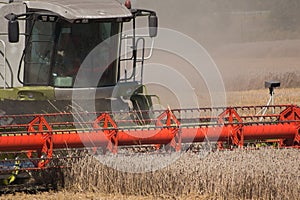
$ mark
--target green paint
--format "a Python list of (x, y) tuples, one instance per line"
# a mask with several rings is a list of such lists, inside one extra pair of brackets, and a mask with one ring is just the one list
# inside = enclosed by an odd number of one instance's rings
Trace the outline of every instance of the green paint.
[(19, 101), (26, 100), (54, 100), (55, 98), (54, 88), (53, 87), (45, 86), (26, 86), (24, 87), (20, 87), (4, 89), (2, 87), (0, 90), (0, 99), (3, 100), (7, 99), (12, 100), (21, 100)]

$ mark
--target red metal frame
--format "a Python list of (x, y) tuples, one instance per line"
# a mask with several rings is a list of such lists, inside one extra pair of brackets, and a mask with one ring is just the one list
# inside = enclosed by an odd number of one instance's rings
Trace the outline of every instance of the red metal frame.
[[(105, 135), (107, 139), (107, 144), (108, 142), (106, 149), (114, 153), (117, 153), (118, 142), (117, 133), (118, 128), (116, 124), (108, 113), (105, 113), (97, 117), (93, 124), (94, 129), (96, 129), (98, 134), (103, 134)], [(103, 125), (101, 128), (100, 124), (103, 120)], [(112, 127), (111, 128), (111, 129), (108, 128)], [(103, 132), (102, 130), (103, 128)]]
[[(31, 134), (35, 134), (41, 137), (42, 143), (41, 149), (37, 149), (39, 159), (40, 158), (44, 158), (36, 162), (32, 162), (34, 163), (36, 167), (41, 168), (48, 164), (50, 160), (52, 157), (53, 148), (52, 133), (52, 128), (45, 119), (43, 115), (39, 115), (30, 122), (28, 126), (28, 133)], [(29, 157), (27, 158), (32, 158), (32, 151), (28, 151), (27, 156)]]
[[(81, 122), (89, 125), (90, 128), (74, 129), (70, 129), (70, 124), (76, 126), (76, 122), (47, 122), (48, 118), (58, 116), (63, 117), (63, 113), (47, 115), (31, 115), (25, 117), (33, 119), (27, 124), (17, 124), (2, 126), (0, 134), (0, 151), (28, 151), (28, 157), (32, 159), (32, 152), (37, 152), (39, 160), (34, 162), (37, 168), (43, 168), (50, 162), (54, 149), (75, 148), (82, 148), (86, 147), (97, 148), (101, 147), (116, 154), (119, 146), (148, 145), (155, 145), (159, 148), (162, 145), (166, 145), (175, 150), (180, 152), (182, 143), (201, 142), (208, 141), (218, 142), (218, 146), (222, 149), (225, 142), (230, 146), (234, 145), (243, 148), (245, 141), (267, 140), (270, 139), (280, 141), (280, 147), (291, 147), (300, 148), (300, 107), (293, 105), (280, 105), (278, 106), (269, 106), (270, 109), (276, 108), (282, 111), (278, 114), (270, 114), (262, 116), (258, 116), (254, 114), (237, 114), (251, 110), (255, 110), (263, 107), (243, 107), (215, 108), (222, 111), (218, 116), (207, 117), (199, 116), (183, 119), (179, 116), (188, 110), (172, 110), (160, 111), (161, 114), (155, 119), (150, 120), (156, 123), (151, 125), (127, 127), (118, 126), (118, 121), (113, 120), (112, 113), (102, 113), (92, 122)], [(190, 109), (189, 111), (205, 114), (213, 109), (206, 108), (204, 109)], [(17, 119), (25, 116), (13, 116)]]
[[(163, 126), (167, 133), (171, 134), (172, 139), (170, 143), (170, 147), (173, 147), (176, 151), (180, 151), (181, 149), (181, 143), (182, 141), (180, 129), (180, 123), (176, 117), (169, 108), (164, 112), (157, 118), (156, 125), (157, 127), (161, 127)], [(165, 120), (165, 124), (163, 124), (162, 120)], [(158, 145), (157, 148), (161, 147), (160, 146), (160, 144), (156, 144)]]

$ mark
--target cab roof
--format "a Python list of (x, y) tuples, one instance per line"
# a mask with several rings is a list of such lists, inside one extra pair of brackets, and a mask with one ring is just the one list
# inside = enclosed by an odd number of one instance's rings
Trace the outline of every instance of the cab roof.
[(117, 0), (31, 0), (29, 1), (24, 1), (28, 8), (31, 9), (45, 10), (50, 11), (59, 15), (64, 18), (69, 20), (82, 19), (93, 19), (124, 18), (131, 17), (132, 15), (129, 9), (128, 9)]

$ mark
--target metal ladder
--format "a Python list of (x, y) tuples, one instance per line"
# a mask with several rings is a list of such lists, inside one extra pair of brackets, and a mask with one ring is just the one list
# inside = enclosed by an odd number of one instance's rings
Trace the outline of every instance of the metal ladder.
[(1, 43), (3, 47), (3, 51), (2, 54), (3, 52), (2, 58), (3, 56), (3, 63), (0, 62), (0, 68), (4, 67), (3, 68), (4, 70), (4, 74), (0, 73), (0, 76), (3, 80), (4, 81), (3, 88), (6, 89), (8, 85), (6, 79), (6, 46), (5, 42), (1, 39), (0, 38), (0, 43)]

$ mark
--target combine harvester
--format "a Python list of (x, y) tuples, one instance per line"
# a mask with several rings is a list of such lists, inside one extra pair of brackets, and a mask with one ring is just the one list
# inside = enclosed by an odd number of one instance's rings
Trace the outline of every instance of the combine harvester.
[[(59, 163), (70, 158), (68, 152), (73, 149), (92, 149), (95, 153), (116, 152), (123, 147), (141, 146), (152, 147), (154, 152), (164, 146), (173, 151), (181, 151), (184, 143), (195, 143), (209, 141), (218, 144), (218, 148), (231, 148), (235, 146), (242, 148), (248, 142), (276, 140), (281, 147), (300, 147), (300, 108), (295, 105), (279, 105), (206, 108), (151, 110), (154, 95), (145, 94), (142, 76), (138, 79), (137, 65), (142, 66), (145, 60), (144, 47), (139, 58), (136, 47), (144, 46), (145, 38), (152, 40), (157, 34), (158, 20), (155, 11), (136, 9), (131, 9), (130, 1), (126, 1), (125, 6), (114, 0), (92, 0), (88, 1), (70, 0), (33, 0), (29, 1), (15, 0), (0, 0), (0, 60), (1, 108), (0, 125), (0, 179), (7, 185), (14, 184), (25, 174), (29, 175), (34, 171), (65, 167)], [(104, 41), (106, 45), (100, 45), (101, 59), (115, 57), (100, 69), (90, 68), (80, 74), (78, 67), (83, 65), (91, 50)], [(143, 37), (135, 34), (136, 18), (147, 18), (149, 26), (149, 34)], [(128, 58), (121, 58), (121, 44), (130, 40), (132, 53)], [(132, 74), (124, 79), (120, 78), (123, 69), (123, 63), (129, 61), (132, 65)], [(132, 25), (132, 35), (122, 35), (122, 27), (127, 23)], [(112, 111), (110, 106), (112, 101), (121, 106), (120, 111)], [(271, 96), (278, 83), (270, 82), (268, 86)], [(82, 104), (74, 110), (74, 101)], [(91, 104), (95, 105), (93, 110), (89, 109)], [(111, 37), (119, 33), (121, 37)], [(77, 82), (76, 77), (80, 77), (81, 81)], [(71, 95), (75, 92), (83, 95)], [(73, 40), (73, 45), (66, 43)], [(216, 116), (211, 115), (218, 112)]]

